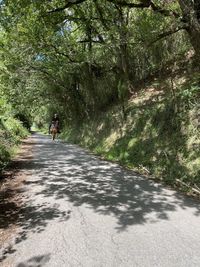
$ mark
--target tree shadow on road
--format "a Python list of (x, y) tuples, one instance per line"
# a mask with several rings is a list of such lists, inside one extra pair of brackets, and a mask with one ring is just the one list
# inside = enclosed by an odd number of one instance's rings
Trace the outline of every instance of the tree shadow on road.
[(16, 267), (41, 267), (47, 263), (50, 259), (50, 254), (47, 254), (43, 255), (35, 256), (24, 262), (19, 263)]
[[(45, 230), (48, 223), (53, 220), (60, 221), (67, 221), (70, 217), (70, 210), (61, 210), (58, 204), (50, 204), (47, 202), (35, 203), (34, 195), (29, 196), (28, 188), (23, 184), (19, 184), (23, 182), (16, 181), (22, 179), (26, 179), (27, 183), (30, 178), (34, 173), (39, 171), (43, 165), (35, 164), (29, 157), (25, 157), (14, 163), (14, 167), (18, 166), (18, 169), (15, 168), (14, 174), (9, 176), (9, 182), (5, 182), (3, 189), (1, 187), (0, 196), (0, 238), (2, 239), (0, 243), (0, 248), (2, 245), (2, 250), (0, 249), (0, 262), (4, 261), (7, 258), (8, 254), (13, 254), (16, 250), (13, 245), (14, 244), (17, 244), (27, 239), (30, 233), (39, 233)], [(17, 229), (17, 236), (14, 241), (12, 241), (13, 244), (9, 244), (4, 247), (2, 243), (10, 239), (15, 232), (15, 229)], [(21, 176), (24, 176), (24, 171), (26, 174), (26, 178), (21, 178)], [(11, 180), (15, 181), (13, 185)], [(31, 187), (33, 186), (31, 182)]]
[[(56, 199), (63, 199), (65, 198), (77, 206), (85, 204), (100, 214), (114, 215), (118, 223), (117, 229), (120, 231), (126, 229), (129, 225), (151, 223), (161, 220), (168, 220), (170, 212), (176, 211), (178, 207), (184, 208), (191, 207), (195, 209), (195, 215), (200, 215), (200, 207), (199, 203), (174, 191), (167, 190), (162, 186), (151, 181), (133, 172), (120, 167), (119, 165), (100, 160), (96, 157), (84, 151), (77, 146), (67, 145), (60, 143), (49, 143), (47, 142), (43, 144), (38, 153), (38, 160), (35, 161), (35, 165), (41, 165), (38, 174), (39, 179), (37, 181), (42, 188), (37, 194), (47, 198), (52, 196)], [(44, 184), (43, 179), (46, 179)]]

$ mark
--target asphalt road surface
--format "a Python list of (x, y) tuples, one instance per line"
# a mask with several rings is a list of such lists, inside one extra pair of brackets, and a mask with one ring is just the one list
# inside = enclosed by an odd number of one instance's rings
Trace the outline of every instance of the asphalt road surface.
[[(132, 171), (126, 170), (118, 165), (101, 160), (75, 145), (65, 144), (59, 141), (53, 142), (46, 136), (37, 134), (33, 136), (35, 143), (33, 149), (33, 159), (24, 159), (23, 172), (29, 172), (20, 190), (24, 201), (22, 207), (16, 211), (17, 231), (9, 242), (3, 245), (0, 251), (0, 266), (23, 267), (83, 267), (157, 267), (185, 267), (200, 266), (200, 202), (189, 198), (138, 175)], [(5, 215), (4, 222), (0, 221), (0, 227), (9, 228), (9, 216)]]

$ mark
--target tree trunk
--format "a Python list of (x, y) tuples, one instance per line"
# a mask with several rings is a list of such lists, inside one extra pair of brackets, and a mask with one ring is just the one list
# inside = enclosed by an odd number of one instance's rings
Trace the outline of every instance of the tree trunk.
[(195, 51), (195, 53), (198, 59), (200, 59), (200, 25), (194, 25), (194, 26), (189, 28), (188, 31), (188, 32), (190, 39), (192, 45)]
[(127, 88), (127, 93), (126, 91), (127, 95), (129, 90), (130, 92), (132, 89), (132, 85), (130, 75), (129, 53), (128, 46), (127, 47), (128, 40), (128, 33), (127, 29), (128, 21), (128, 14), (126, 14), (126, 19), (122, 9), (119, 8), (119, 36), (120, 40), (119, 49), (119, 67), (121, 71), (121, 79), (124, 83)]
[(187, 31), (189, 35), (190, 41), (195, 51), (195, 53), (198, 59), (200, 58), (200, 7), (199, 0), (194, 0), (194, 2), (193, 4), (191, 0), (179, 0), (179, 4), (182, 11), (184, 21), (186, 22), (187, 26)]

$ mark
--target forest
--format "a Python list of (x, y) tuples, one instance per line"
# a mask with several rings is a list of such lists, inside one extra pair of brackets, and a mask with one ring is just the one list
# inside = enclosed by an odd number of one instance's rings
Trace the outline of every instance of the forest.
[(200, 189), (200, 101), (200, 1), (195, 0), (16, 0), (0, 0), (0, 169), (3, 170), (12, 157), (16, 145), (29, 134), (30, 127), (34, 124), (37, 129), (47, 133), (50, 119), (54, 113), (58, 113), (61, 120), (61, 138), (70, 142), (78, 144), (109, 160), (114, 161), (145, 175), (158, 178), (174, 186), (182, 186), (183, 191), (189, 188)]

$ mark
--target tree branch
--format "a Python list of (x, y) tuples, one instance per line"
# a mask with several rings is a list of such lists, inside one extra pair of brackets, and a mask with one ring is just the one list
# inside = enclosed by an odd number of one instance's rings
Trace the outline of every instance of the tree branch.
[(98, 43), (103, 44), (106, 42), (103, 40), (95, 40), (91, 39), (93, 40), (85, 39), (83, 40), (78, 41), (78, 43), (88, 43), (92, 42), (93, 43)]
[(165, 16), (174, 16), (176, 18), (180, 18), (181, 16), (181, 15), (174, 11), (166, 9), (161, 8), (161, 7), (156, 5), (151, 1), (150, 7), (151, 5), (152, 10)]
[[(88, 21), (88, 18), (82, 17), (75, 17), (68, 15), (70, 16), (65, 16), (64, 18), (69, 21)], [(97, 17), (91, 17), (90, 20), (94, 21), (92, 20), (96, 21), (94, 20), (99, 20), (99, 18)]]
[(76, 1), (72, 0), (68, 0), (64, 6), (62, 7), (57, 8), (50, 11), (48, 11), (48, 13), (52, 13), (64, 11), (65, 9), (70, 7), (74, 5), (77, 5), (86, 1), (87, 0), (78, 0)]
[(181, 17), (181, 15), (172, 10), (164, 9), (163, 8), (159, 6), (154, 4), (151, 0), (141, 0), (141, 2), (139, 3), (129, 3), (123, 0), (108, 0), (106, 1), (111, 2), (118, 5), (123, 7), (134, 8), (150, 8), (155, 12), (162, 14), (164, 16), (173, 16), (177, 18)]
[(69, 55), (63, 52), (59, 51), (59, 50), (55, 45), (51, 44), (47, 44), (47, 46), (52, 47), (55, 51), (56, 53), (65, 57), (69, 59), (69, 63), (82, 63), (80, 61), (76, 61), (72, 59)]
[(106, 31), (107, 30), (108, 32), (109, 28), (108, 26), (107, 23), (108, 20), (104, 18), (102, 9), (99, 5), (97, 1), (94, 2), (96, 10), (98, 13), (100, 17), (100, 20), (102, 24)]
[(65, 85), (58, 79), (56, 78), (46, 70), (42, 68), (38, 67), (37, 67), (30, 65), (29, 68), (37, 72), (40, 72), (44, 74), (48, 77), (49, 77), (49, 79), (57, 85), (58, 85), (63, 88), (66, 89)]
[(150, 43), (149, 42), (148, 47), (155, 43), (156, 42), (160, 40), (165, 38), (166, 37), (178, 32), (181, 30), (187, 30), (187, 27), (185, 26), (177, 26), (179, 27), (175, 27), (175, 28), (165, 32), (158, 35), (157, 38)]
[(123, 7), (136, 8), (146, 8), (150, 7), (151, 3), (151, 0), (144, 0), (139, 3), (127, 3), (126, 1), (118, 0), (108, 0), (106, 1), (111, 2), (115, 4), (119, 5)]

